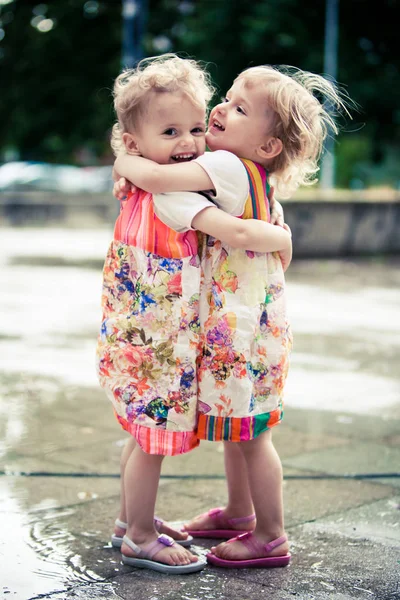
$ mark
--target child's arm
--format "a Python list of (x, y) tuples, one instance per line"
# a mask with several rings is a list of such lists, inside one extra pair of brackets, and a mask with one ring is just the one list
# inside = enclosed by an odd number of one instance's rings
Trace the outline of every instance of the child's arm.
[(281, 227), (275, 226), (260, 220), (248, 219), (240, 219), (227, 214), (219, 209), (213, 207), (209, 207), (202, 210), (196, 214), (192, 221), (192, 227), (227, 243), (233, 247), (258, 252), (268, 252), (281, 251), (285, 253), (286, 258), (285, 263), (290, 262), (292, 247), (291, 237), (290, 232)]
[(213, 184), (210, 178), (206, 172), (199, 164), (194, 161), (185, 162), (177, 164), (160, 165), (143, 157), (121, 154), (115, 159), (114, 168), (119, 175), (132, 182), (135, 186), (153, 194), (164, 193), (176, 191), (204, 191), (213, 189)]

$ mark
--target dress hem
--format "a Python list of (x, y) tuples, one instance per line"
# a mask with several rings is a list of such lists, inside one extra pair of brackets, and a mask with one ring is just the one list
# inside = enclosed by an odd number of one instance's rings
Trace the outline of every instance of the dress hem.
[(217, 441), (224, 441), (239, 442), (252, 440), (265, 431), (279, 424), (283, 417), (282, 405), (271, 412), (243, 418), (232, 417), (210, 416), (206, 414), (200, 414), (198, 419), (197, 436), (200, 440)]
[(157, 429), (129, 422), (121, 416), (116, 415), (119, 422), (123, 428), (134, 437), (142, 450), (146, 453), (154, 455), (174, 456), (186, 453), (196, 448), (200, 444), (200, 440), (195, 432), (191, 431), (180, 432), (163, 429)]

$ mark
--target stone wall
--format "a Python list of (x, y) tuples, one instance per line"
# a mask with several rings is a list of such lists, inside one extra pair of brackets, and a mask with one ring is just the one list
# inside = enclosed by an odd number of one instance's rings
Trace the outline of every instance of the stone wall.
[[(356, 255), (385, 254), (400, 254), (400, 200), (364, 200), (358, 195), (354, 201), (351, 197), (339, 200), (317, 199), (308, 200), (303, 198), (284, 202), (285, 218), (292, 230), (294, 243), (295, 257), (334, 257)], [(0, 226), (57, 226), (94, 228), (108, 225), (112, 227), (119, 210), (119, 203), (109, 194), (100, 194), (72, 195), (36, 192), (11, 192), (0, 194)]]

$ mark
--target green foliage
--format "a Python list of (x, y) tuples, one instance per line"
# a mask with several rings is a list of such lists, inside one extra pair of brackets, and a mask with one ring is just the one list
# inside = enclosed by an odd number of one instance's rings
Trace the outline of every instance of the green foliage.
[[(113, 81), (120, 69), (122, 21), (120, 0), (99, 0), (96, 14), (85, 13), (86, 0), (66, 0), (48, 3), (45, 17), (54, 20), (55, 26), (47, 32), (40, 32), (32, 23), (39, 0), (19, 0), (0, 6), (0, 27), (5, 32), (0, 44), (0, 75), (2, 86), (0, 101), (0, 152), (9, 146), (18, 148), (21, 158), (56, 162), (77, 161), (81, 147), (89, 148), (96, 160), (111, 162), (112, 156), (109, 150), (109, 131), (114, 119), (111, 92)], [(323, 72), (325, 2), (312, 0), (258, 0), (142, 0), (148, 7), (147, 30), (143, 42), (146, 55), (158, 54), (167, 49), (205, 61), (221, 95), (226, 92), (235, 76), (246, 67), (258, 64), (288, 64), (319, 73)], [(400, 4), (394, 0), (382, 0), (378, 7), (370, 0), (342, 0), (340, 4), (339, 81), (346, 86), (350, 95), (361, 107), (361, 112), (353, 112), (354, 121), (341, 135), (337, 149), (338, 183), (348, 185), (359, 161), (383, 165), (383, 147), (395, 154), (400, 146), (400, 63), (398, 49), (398, 28)]]
[(361, 177), (361, 173), (357, 172), (356, 165), (361, 163), (364, 164), (370, 162), (372, 154), (372, 142), (365, 135), (353, 134), (342, 138), (342, 141), (337, 145), (335, 150), (336, 170), (336, 182), (338, 187), (351, 187), (352, 181)]
[(14, 18), (5, 28), (5, 36), (3, 42), (4, 54), (0, 62), (0, 75), (6, 92), (1, 94), (0, 147), (14, 146), (19, 149), (22, 158), (61, 162), (73, 160), (73, 155), (83, 144), (91, 143), (97, 154), (104, 151), (107, 133), (112, 121), (111, 99), (110, 92), (114, 76), (118, 73), (120, 58), (120, 6), (116, 3), (108, 3), (96, 18), (85, 18), (83, 11), (84, 0), (69, 0), (49, 4), (45, 16), (54, 20), (56, 24), (49, 32), (39, 32), (31, 23), (37, 2), (18, 2), (6, 6), (9, 11), (13, 10)]

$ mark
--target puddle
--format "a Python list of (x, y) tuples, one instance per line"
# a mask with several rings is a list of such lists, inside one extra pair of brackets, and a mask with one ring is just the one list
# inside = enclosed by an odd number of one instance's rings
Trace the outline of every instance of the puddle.
[(102, 578), (82, 564), (80, 556), (76, 555), (72, 549), (75, 538), (67, 531), (61, 528), (58, 521), (51, 512), (41, 511), (35, 514), (28, 515), (24, 513), (14, 494), (12, 483), (5, 479), (0, 479), (0, 497), (1, 501), (0, 524), (0, 529), (2, 533), (0, 544), (1, 554), (1, 565), (0, 569), (3, 594), (8, 592), (7, 597), (23, 600), (43, 594), (64, 591), (77, 584), (102, 581)]
[[(396, 379), (381, 377), (361, 371), (352, 371), (347, 365), (347, 369), (338, 369), (327, 360), (325, 369), (313, 368), (314, 355), (308, 355), (309, 362), (306, 367), (294, 356), (292, 362), (285, 392), (285, 405), (306, 409), (311, 409), (369, 415), (379, 415), (384, 418), (390, 414), (392, 408), (400, 402), (400, 385)], [(319, 357), (315, 357), (317, 362)]]
[[(25, 470), (64, 469), (69, 460), (77, 461), (75, 454), (64, 460), (60, 447), (76, 440), (79, 425), (79, 442), (90, 444), (98, 425), (105, 426), (96, 407), (97, 397), (89, 402), (77, 401), (76, 389), (100, 394), (95, 369), (95, 345), (100, 321), (101, 263), (112, 235), (110, 230), (2, 229), (0, 239), (0, 390), (0, 457)], [(390, 284), (391, 270), (381, 263), (379, 281), (369, 274), (369, 261), (363, 261), (353, 270), (347, 286), (332, 287), (326, 277), (319, 278), (319, 271), (293, 265), (294, 278), (288, 284), (288, 298), (295, 343), (287, 389), (286, 402), (287, 407), (333, 410), (341, 414), (341, 423), (349, 423), (350, 414), (383, 415), (400, 400), (397, 366), (386, 371), (375, 369), (374, 362), (394, 364), (395, 359), (383, 353), (398, 353), (400, 345), (400, 292)], [(81, 542), (90, 542), (91, 532), (84, 531), (78, 542), (60, 523), (61, 512), (52, 499), (54, 495), (65, 499), (63, 492), (24, 502), (25, 489), (14, 489), (11, 479), (4, 477), (0, 480), (0, 589), (5, 597), (23, 600), (46, 594), (56, 598), (110, 598), (115, 595), (110, 583), (104, 583), (100, 576), (84, 564), (85, 549)], [(202, 600), (222, 597), (224, 576), (202, 571), (197, 579)], [(96, 499), (96, 491), (89, 489), (79, 491), (77, 498), (80, 502)], [(53, 436), (40, 429), (46, 419), (56, 423)], [(119, 565), (99, 565), (98, 570), (104, 574), (109, 566), (113, 573), (119, 571)], [(149, 591), (153, 600), (162, 596), (151, 584)], [(171, 598), (175, 591), (167, 589), (163, 596)], [(318, 261), (322, 271), (326, 261)], [(187, 600), (195, 594), (187, 593)], [(109, 408), (104, 397), (104, 407)]]
[[(358, 261), (318, 261), (293, 263), (288, 275), (288, 305), (295, 341), (286, 399), (287, 406), (323, 408), (375, 414), (379, 409), (371, 402), (360, 400), (372, 386), (386, 408), (399, 401), (397, 370), (393, 365), (400, 348), (400, 291), (393, 286), (393, 266), (388, 258), (377, 266), (373, 259)], [(94, 270), (83, 265), (85, 261), (103, 261), (111, 236), (111, 229), (66, 230), (55, 228), (5, 229), (1, 230), (0, 255), (0, 362), (0, 372), (11, 374), (24, 373), (58, 380), (60, 384), (98, 387), (95, 365), (95, 348), (100, 319), (101, 268)], [(16, 264), (23, 257), (32, 264)], [(309, 379), (313, 380), (313, 390), (307, 389)], [(392, 360), (385, 360), (388, 353), (394, 354)], [(374, 357), (381, 351), (383, 355), (379, 361)], [(364, 355), (367, 364), (359, 366)], [(55, 264), (73, 265), (54, 268)], [(373, 385), (372, 379), (380, 375)]]

